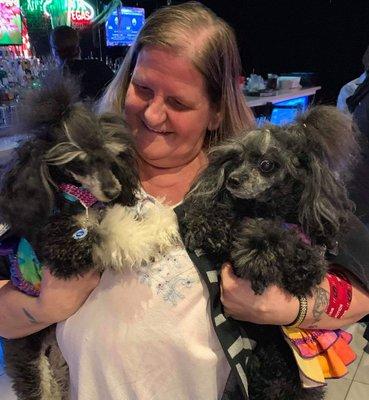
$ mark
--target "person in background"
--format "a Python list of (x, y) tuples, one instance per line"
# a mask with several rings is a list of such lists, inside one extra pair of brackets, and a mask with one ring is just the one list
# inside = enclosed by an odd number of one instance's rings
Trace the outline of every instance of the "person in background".
[(363, 83), (367, 76), (367, 72), (369, 69), (369, 45), (363, 56), (362, 61), (364, 68), (364, 72), (357, 78), (349, 82), (342, 87), (339, 93), (337, 100), (337, 108), (345, 112), (350, 112), (346, 100), (353, 95), (359, 86)]
[(89, 60), (87, 59), (81, 60), (81, 51), (79, 41), (79, 36), (78, 31), (68, 26), (59, 26), (52, 31), (50, 35), (50, 44), (52, 52), (59, 67), (75, 76), (80, 80), (81, 90), (81, 98), (86, 99), (97, 100), (114, 76), (113, 72), (104, 62), (97, 60)]
[[(57, 326), (57, 336), (60, 347), (70, 369), (71, 400), (119, 400), (123, 399), (198, 400), (239, 400), (248, 398), (245, 391), (247, 384), (244, 372), (246, 357), (232, 358), (229, 345), (241, 343), (241, 347), (232, 347), (235, 355), (243, 354), (244, 345), (238, 320), (264, 324), (286, 325), (295, 320), (299, 309), (299, 300), (287, 295), (279, 288), (272, 286), (261, 295), (255, 295), (248, 281), (236, 277), (230, 265), (223, 265), (220, 275), (205, 273), (204, 262), (189, 256), (183, 244), (179, 244), (157, 260), (136, 270), (128, 269), (121, 273), (104, 271), (99, 284), (81, 307), (78, 303), (84, 296), (68, 298), (68, 282), (59, 282), (46, 273), (38, 310), (36, 299), (28, 299), (7, 285), (0, 290), (0, 335), (15, 337), (40, 329), (49, 323), (68, 317), (72, 308), (75, 314)], [(225, 22), (200, 3), (191, 2), (160, 9), (149, 17), (127, 55), (122, 66), (101, 100), (100, 111), (124, 113), (136, 142), (142, 189), (136, 211), (138, 218), (160, 199), (179, 212), (180, 204), (197, 176), (206, 165), (208, 149), (222, 140), (254, 127), (254, 118), (240, 89), (241, 64), (234, 32)], [(369, 312), (369, 294), (361, 285), (368, 289), (369, 281), (364, 275), (351, 279), (353, 288), (351, 307), (341, 320), (329, 317), (324, 311), (324, 294), (329, 296), (329, 284), (326, 278), (308, 301), (308, 312), (302, 327), (337, 328), (357, 320)], [(71, 293), (80, 284), (85, 294), (96, 283), (93, 276), (71, 281)], [(225, 315), (234, 317), (215, 322), (212, 313), (215, 300), (223, 303)], [(362, 257), (355, 260), (364, 264), (363, 270), (369, 275), (365, 262), (369, 257), (369, 246), (364, 246)], [(359, 231), (350, 242), (355, 242), (356, 236), (369, 243), (369, 234)], [(221, 297), (212, 298), (215, 285), (222, 292)], [(66, 295), (63, 307), (57, 308), (65, 290)], [(34, 317), (31, 323), (25, 316), (24, 309)], [(349, 256), (343, 266), (352, 270)], [(56, 292), (53, 299), (51, 288)]]
[(362, 60), (365, 70), (365, 76), (352, 95), (346, 101), (350, 112), (353, 113), (354, 120), (355, 120), (362, 134), (363, 134), (367, 141), (369, 140), (369, 45), (363, 56)]
[(349, 112), (349, 110), (346, 101), (356, 90), (361, 83), (365, 80), (366, 76), (366, 71), (364, 71), (359, 77), (345, 84), (340, 90), (337, 100), (337, 108), (344, 112)]
[[(352, 94), (346, 101), (349, 112), (353, 113), (353, 118), (357, 125), (361, 133), (360, 139), (362, 152), (360, 162), (354, 173), (350, 188), (350, 196), (356, 206), (356, 214), (366, 226), (369, 230), (369, 45), (363, 56), (362, 61), (365, 70), (360, 78), (363, 78)], [(369, 315), (363, 318), (362, 322), (366, 322), (367, 326), (364, 336), (369, 342)], [(369, 345), (366, 346), (366, 352), (369, 353)]]
[(356, 214), (366, 225), (369, 229), (369, 142), (369, 45), (363, 56), (362, 60), (365, 70), (362, 82), (356, 88), (354, 92), (346, 100), (348, 110), (352, 115), (354, 120), (358, 127), (361, 134), (359, 138), (361, 146), (361, 159), (359, 164), (354, 172), (353, 178), (350, 185), (350, 196), (356, 205)]

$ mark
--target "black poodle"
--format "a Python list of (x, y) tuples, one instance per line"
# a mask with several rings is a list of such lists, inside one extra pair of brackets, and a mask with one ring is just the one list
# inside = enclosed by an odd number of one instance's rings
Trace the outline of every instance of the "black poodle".
[[(192, 250), (201, 249), (220, 263), (231, 259), (237, 275), (250, 280), (255, 293), (261, 294), (268, 285), (275, 284), (295, 296), (310, 296), (314, 287), (321, 282), (326, 272), (327, 264), (325, 257), (326, 250), (336, 252), (338, 233), (344, 228), (353, 209), (353, 203), (348, 199), (345, 182), (358, 154), (357, 135), (350, 118), (330, 106), (318, 106), (299, 116), (295, 123), (283, 126), (268, 125), (244, 134), (212, 149), (209, 155), (210, 162), (197, 181), (184, 202), (184, 216), (179, 223), (187, 246)], [(248, 363), (248, 374), (250, 400), (300, 400), (304, 399), (315, 400), (325, 397), (322, 389), (303, 389), (300, 384), (299, 374), (290, 349), (281, 335), (280, 328), (244, 323), (243, 327), (258, 343)]]
[[(118, 116), (107, 114), (97, 118), (87, 105), (78, 102), (78, 91), (74, 82), (51, 74), (40, 90), (34, 90), (22, 106), (22, 126), (17, 128), (24, 132), (25, 140), (17, 150), (14, 162), (3, 177), (0, 195), (0, 212), (2, 220), (9, 226), (9, 231), (2, 236), (2, 244), (15, 240), (15, 236), (31, 244), (40, 263), (49, 267), (52, 274), (66, 279), (72, 276), (82, 275), (96, 266), (96, 247), (101, 258), (105, 257), (100, 248), (104, 243), (97, 229), (107, 212), (102, 203), (119, 203), (119, 207), (135, 205), (139, 182), (136, 166), (136, 153), (132, 138), (122, 118)], [(6, 369), (13, 382), (14, 389), (19, 399), (26, 400), (68, 399), (68, 369), (56, 344), (54, 326), (22, 339), (5, 340), (5, 351)], [(37, 295), (37, 289), (25, 281), (19, 286), (20, 277), (12, 275), (12, 282), (21, 289), (31, 289), (28, 294)], [(10, 265), (15, 260), (18, 253), (17, 249), (9, 255)]]

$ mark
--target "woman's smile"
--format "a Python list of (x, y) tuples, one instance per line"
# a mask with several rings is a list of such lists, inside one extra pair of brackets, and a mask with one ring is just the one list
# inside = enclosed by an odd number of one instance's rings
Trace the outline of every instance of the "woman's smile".
[(153, 132), (153, 133), (165, 136), (169, 134), (173, 133), (175, 132), (168, 131), (165, 129), (156, 129), (152, 127), (146, 122), (143, 119), (142, 121), (143, 125), (148, 129), (146, 130)]

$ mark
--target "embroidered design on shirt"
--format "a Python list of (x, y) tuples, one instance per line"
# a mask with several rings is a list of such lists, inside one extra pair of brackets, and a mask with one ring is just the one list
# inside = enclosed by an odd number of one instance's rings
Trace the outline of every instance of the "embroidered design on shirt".
[(183, 253), (183, 249), (179, 247), (163, 257), (160, 261), (147, 266), (142, 267), (137, 270), (140, 282), (147, 285), (152, 288), (155, 293), (163, 298), (163, 300), (175, 306), (186, 297), (185, 295), (187, 290), (192, 288), (194, 284), (199, 284), (200, 280), (199, 277), (187, 258), (187, 254)]
[[(135, 269), (139, 277), (139, 282), (148, 286), (158, 295), (162, 297), (164, 301), (175, 307), (179, 301), (184, 300), (186, 292), (196, 284), (200, 284), (200, 279), (194, 266), (188, 256), (183, 245), (180, 245), (172, 249), (158, 260), (154, 260), (150, 263)], [(156, 201), (153, 197), (141, 191), (141, 200), (136, 204), (136, 216), (144, 215), (148, 208), (153, 206)]]

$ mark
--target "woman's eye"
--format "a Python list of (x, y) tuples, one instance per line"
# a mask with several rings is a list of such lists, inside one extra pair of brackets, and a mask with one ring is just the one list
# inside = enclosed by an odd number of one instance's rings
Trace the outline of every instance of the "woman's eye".
[(172, 108), (176, 110), (181, 111), (188, 110), (190, 107), (184, 104), (180, 101), (176, 99), (172, 98), (168, 100)]
[(260, 171), (264, 173), (268, 173), (272, 172), (276, 169), (276, 165), (273, 161), (265, 159), (260, 161), (258, 166)]
[(145, 86), (134, 83), (134, 86), (137, 93), (138, 91), (138, 94), (142, 95), (147, 97), (152, 95), (152, 90), (149, 88)]

